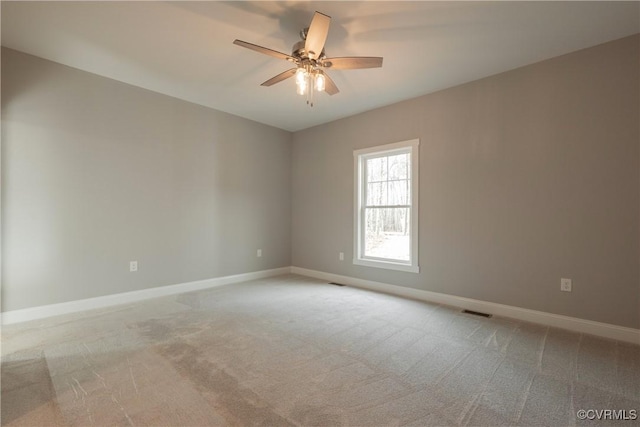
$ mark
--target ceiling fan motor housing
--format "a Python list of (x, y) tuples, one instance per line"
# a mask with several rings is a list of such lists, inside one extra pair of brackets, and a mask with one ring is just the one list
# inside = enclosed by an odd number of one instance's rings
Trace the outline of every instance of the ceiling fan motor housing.
[[(292, 48), (292, 52), (291, 56), (302, 60), (309, 59), (308, 53), (305, 49), (305, 44), (306, 44), (305, 40), (300, 40), (294, 44)], [(325, 50), (324, 52), (324, 48), (317, 59), (318, 62), (326, 57)]]

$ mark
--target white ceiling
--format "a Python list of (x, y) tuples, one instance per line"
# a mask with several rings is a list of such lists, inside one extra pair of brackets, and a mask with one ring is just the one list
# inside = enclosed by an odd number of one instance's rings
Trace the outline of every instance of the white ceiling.
[[(295, 131), (463, 83), (587, 47), (640, 32), (640, 3), (636, 2), (217, 2), (2, 2), (2, 45), (83, 70), (291, 131)], [(327, 56), (384, 56), (382, 69), (330, 71), (331, 76), (342, 92), (334, 96), (320, 94), (313, 108), (307, 107), (302, 97), (296, 95), (294, 80), (290, 79), (269, 88), (260, 86), (261, 82), (291, 67), (288, 62), (265, 56), (231, 44), (237, 38), (287, 53), (299, 38), (298, 32), (309, 23), (315, 10), (331, 15), (332, 21), (326, 45)]]

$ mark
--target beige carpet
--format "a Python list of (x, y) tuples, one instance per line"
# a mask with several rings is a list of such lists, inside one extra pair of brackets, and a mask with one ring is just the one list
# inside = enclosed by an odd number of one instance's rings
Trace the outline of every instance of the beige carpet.
[(640, 412), (640, 347), (628, 344), (502, 318), (483, 319), (448, 307), (398, 298), (292, 275), (233, 285), (108, 309), (2, 328), (2, 425), (125, 425), (202, 426), (211, 425), (266, 426), (310, 425), (405, 426), (456, 425), (638, 425), (638, 421), (581, 421), (575, 416), (579, 409), (607, 409)]

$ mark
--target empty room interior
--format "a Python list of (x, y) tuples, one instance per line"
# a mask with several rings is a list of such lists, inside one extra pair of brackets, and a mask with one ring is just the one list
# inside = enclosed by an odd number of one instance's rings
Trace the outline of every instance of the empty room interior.
[(6, 426), (532, 426), (637, 425), (640, 411), (640, 2), (341, 2), (219, 2), (1, 1), (1, 425)]

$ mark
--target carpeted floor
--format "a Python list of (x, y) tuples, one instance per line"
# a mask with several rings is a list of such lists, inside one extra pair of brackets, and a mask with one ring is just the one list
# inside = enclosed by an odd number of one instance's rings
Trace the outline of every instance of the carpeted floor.
[(640, 347), (633, 345), (502, 318), (487, 319), (465, 314), (453, 308), (413, 301), (292, 275), (232, 285), (119, 307), (2, 328), (2, 425), (141, 425), (204, 426), (208, 425), (269, 426), (305, 425), (404, 426), (455, 425), (637, 425), (638, 421), (580, 421), (576, 416), (577, 410), (616, 410), (615, 415), (633, 418), (634, 411), (640, 412)]

